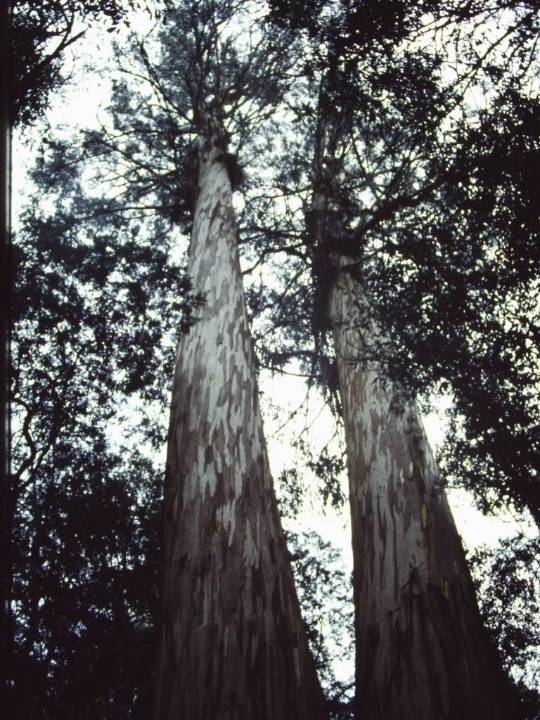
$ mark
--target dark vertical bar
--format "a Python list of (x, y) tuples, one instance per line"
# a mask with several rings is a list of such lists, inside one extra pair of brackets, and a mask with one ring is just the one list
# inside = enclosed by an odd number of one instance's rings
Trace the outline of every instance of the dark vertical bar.
[(8, 718), (10, 714), (12, 695), (11, 691), (12, 673), (11, 661), (12, 655), (12, 629), (10, 605), (11, 568), (10, 555), (10, 498), (11, 494), (9, 453), (10, 441), (8, 395), (9, 363), (10, 287), (11, 283), (10, 264), (10, 243), (11, 221), (10, 203), (11, 185), (10, 73), (11, 59), (10, 28), (11, 20), (11, 0), (0, 0), (0, 84), (0, 217), (1, 229), (0, 236), (0, 410), (0, 451), (1, 467), (0, 484), (1, 540), (0, 597), (2, 605), (1, 627), (0, 674), (2, 685), (2, 700), (0, 705)]

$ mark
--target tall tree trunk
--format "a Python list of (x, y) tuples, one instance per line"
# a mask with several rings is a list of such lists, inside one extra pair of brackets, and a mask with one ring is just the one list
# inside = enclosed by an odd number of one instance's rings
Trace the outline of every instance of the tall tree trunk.
[(243, 293), (230, 182), (220, 153), (210, 141), (201, 144), (199, 186), (190, 251), (189, 270), (196, 291), (204, 294), (205, 304), (194, 327), (180, 342), (175, 373), (168, 452), (165, 506), (163, 613), (156, 683), (155, 720), (312, 720), (325, 717), (323, 698), (306, 640), (269, 470), (256, 387), (254, 359)]
[(368, 720), (478, 720), (517, 717), (507, 703), (511, 702), (506, 680), (499, 668), (495, 652), (488, 640), (477, 609), (474, 592), (461, 544), (419, 415), (413, 402), (405, 400), (396, 385), (381, 376), (380, 367), (364, 361), (378, 327), (366, 317), (366, 305), (353, 258), (335, 257), (336, 273), (330, 300), (330, 317), (334, 334), (347, 449), (351, 507), (357, 656), (356, 665), (358, 717)]

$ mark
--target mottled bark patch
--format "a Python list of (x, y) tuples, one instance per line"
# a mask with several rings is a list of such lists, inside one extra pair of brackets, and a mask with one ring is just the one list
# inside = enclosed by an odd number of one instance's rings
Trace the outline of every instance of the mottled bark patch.
[(206, 297), (199, 320), (181, 341), (177, 355), (169, 437), (165, 499), (163, 617), (156, 682), (155, 720), (322, 720), (325, 716), (322, 694), (308, 650), (278, 514), (266, 452), (259, 409), (252, 346), (243, 293), (231, 191), (227, 173), (217, 154), (207, 144), (200, 165), (199, 191), (190, 250), (189, 270), (195, 289)]
[[(380, 382), (382, 370), (359, 359), (378, 329), (368, 317), (360, 283), (348, 272), (341, 272), (330, 297), (330, 315), (334, 331), (347, 449), (351, 507), (356, 617), (358, 714), (370, 720), (484, 720), (507, 717), (505, 682), (483, 630), (461, 544), (417, 410), (390, 381)], [(337, 266), (353, 262), (345, 258), (336, 258)]]

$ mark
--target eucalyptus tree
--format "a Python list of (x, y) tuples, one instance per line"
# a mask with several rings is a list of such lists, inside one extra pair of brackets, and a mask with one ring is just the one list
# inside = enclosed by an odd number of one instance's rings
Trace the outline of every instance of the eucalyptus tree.
[[(490, 57), (488, 72), (497, 76), (496, 64), (489, 52), (450, 87), (440, 74), (446, 56), (419, 49), (427, 10), (436, 14), (436, 7), (425, 3), (404, 7), (389, 17), (377, 3), (342, 3), (339, 8), (319, 3), (320, 19), (305, 19), (295, 3), (274, 3), (275, 9), (289, 11), (286, 22), (306, 31), (316, 47), (304, 65), (316, 89), (314, 106), (304, 102), (296, 106), (296, 121), (303, 126), (309, 145), (300, 143), (295, 165), (280, 176), (284, 192), (309, 180), (313, 193), (304, 199), (305, 229), (295, 235), (306, 244), (302, 259), (312, 265), (313, 288), (295, 295), (305, 308), (311, 306), (315, 356), (320, 355), (332, 334), (335, 359), (321, 363), (321, 376), (339, 396), (337, 406), (342, 414), (347, 448), (353, 540), (357, 646), (357, 713), (377, 717), (503, 717), (519, 712), (482, 625), (461, 545), (411, 392), (422, 384), (411, 382), (393, 345), (402, 317), (392, 295), (392, 281), (398, 278), (399, 298), (408, 297), (408, 307), (444, 301), (445, 293), (432, 286), (432, 292), (414, 293), (414, 276), (421, 271), (429, 283), (429, 264), (425, 259), (439, 253), (447, 218), (442, 198), (454, 184), (461, 188), (469, 178), (453, 151), (466, 148), (455, 109), (464, 101), (471, 76), (476, 82), (486, 56)], [(469, 323), (490, 326), (481, 297), (472, 291)], [(471, 399), (473, 394), (456, 372), (448, 377), (459, 396)], [(488, 243), (478, 240), (478, 252), (487, 257), (486, 275), (494, 271)], [(494, 268), (511, 286), (514, 279), (502, 263)], [(523, 494), (516, 478), (513, 494), (526, 503), (534, 497)], [(279, 350), (282, 358), (298, 355), (290, 344)], [(466, 254), (460, 255), (467, 263), (453, 272), (473, 273)], [(454, 246), (465, 246), (465, 234), (455, 233)], [(283, 303), (276, 314), (282, 321), (291, 306)], [(306, 147), (311, 148), (312, 167), (305, 167)], [(400, 337), (413, 335), (417, 328), (406, 326)], [(512, 28), (512, 19), (500, 34), (503, 40)], [(386, 319), (383, 310), (391, 306), (396, 314)], [(526, 263), (531, 261), (533, 246), (529, 243)], [(445, 327), (435, 325), (434, 332), (445, 333)], [(470, 345), (468, 367), (474, 366)], [(513, 340), (508, 332), (504, 340), (507, 346)], [(530, 434), (534, 412), (527, 419)], [(476, 418), (468, 407), (472, 427)], [(405, 253), (413, 245), (418, 251)]]
[(163, 581), (159, 656), (156, 675), (154, 718), (309, 718), (325, 716), (323, 698), (307, 643), (277, 510), (263, 435), (255, 375), (255, 364), (242, 288), (232, 190), (237, 161), (234, 151), (242, 148), (254, 126), (269, 116), (279, 91), (279, 71), (285, 49), (283, 43), (269, 43), (259, 27), (253, 25), (260, 7), (226, 0), (218, 2), (183, 2), (165, 12), (156, 60), (148, 44), (140, 48), (142, 65), (167, 116), (177, 121), (170, 142), (184, 138), (197, 173), (185, 179), (192, 185), (192, 224), (188, 268), (194, 291), (205, 299), (192, 328), (179, 344), (174, 378), (165, 484)]
[[(302, 622), (268, 467), (256, 390), (254, 358), (243, 299), (232, 191), (245, 178), (236, 153), (245, 163), (259, 151), (252, 129), (270, 116), (279, 94), (286, 42), (271, 42), (254, 23), (262, 8), (237, 1), (166, 4), (158, 42), (134, 40), (129, 50), (119, 50), (122, 79), (113, 82), (111, 121), (103, 129), (85, 133), (56, 164), (56, 176), (82, 166), (91, 198), (83, 202), (74, 194), (66, 210), (85, 244), (99, 226), (123, 227), (167, 250), (182, 234), (191, 231), (188, 271), (196, 298), (202, 301), (190, 333), (179, 343), (175, 373), (167, 463), (160, 651), (156, 676), (155, 717), (324, 717), (323, 699)], [(145, 400), (146, 352), (138, 342), (134, 350), (136, 372), (126, 379), (127, 392), (141, 391)], [(159, 324), (153, 312), (149, 324), (159, 335)], [(137, 295), (137, 281), (128, 286)], [(149, 216), (156, 224), (145, 228)]]
[[(538, 232), (533, 179), (537, 164), (538, 97), (535, 77), (538, 61), (536, 51), (540, 18), (535, 4), (485, 0), (463, 4), (457, 0), (442, 7), (426, 2), (403, 7), (398, 3), (342, 3), (348, 24), (332, 41), (346, 71), (326, 80), (331, 109), (339, 106), (343, 162), (340, 179), (333, 173), (350, 239), (348, 251), (353, 255), (364, 247), (363, 237), (373, 241), (363, 274), (391, 342), (388, 351), (377, 349), (388, 371), (403, 380), (416, 394), (435, 387), (453, 394), (457, 410), (457, 443), (451, 451), (462, 467), (453, 464), (449, 471), (476, 492), (478, 502), (486, 509), (509, 504), (538, 518), (538, 445), (534, 430), (538, 415), (533, 388), (537, 380), (536, 344), (538, 316), (534, 305)], [(301, 194), (306, 185), (306, 154), (316, 155), (313, 141), (309, 150), (292, 142), (295, 170), (277, 177), (283, 192)], [(429, 110), (417, 94), (429, 79), (419, 51), (423, 46), (448, 93), (433, 97)], [(317, 265), (317, 254), (311, 249), (301, 252), (302, 234), (292, 223), (275, 248)], [(276, 19), (285, 13), (296, 27), (306, 27), (313, 38), (321, 31), (320, 20), (303, 18), (297, 3), (275, 1)], [(401, 164), (398, 122), (409, 128), (401, 133), (418, 143), (407, 164), (420, 170), (396, 176), (392, 186), (384, 181)], [(390, 40), (398, 47), (405, 36), (411, 40), (408, 65), (392, 66)], [(315, 108), (309, 101), (295, 104), (297, 127), (314, 120)], [(352, 116), (360, 120), (365, 143), (346, 144)], [(360, 98), (352, 80), (360, 62), (365, 83), (373, 82), (372, 91)], [(328, 59), (311, 55), (304, 72), (318, 82), (312, 73), (328, 64)], [(392, 111), (384, 101), (385, 92), (396, 111), (393, 135), (382, 129)], [(305, 306), (312, 302), (311, 289), (302, 288), (294, 298)], [(315, 327), (325, 323), (324, 312), (315, 311)], [(489, 377), (495, 372), (504, 380), (495, 388)], [(403, 87), (400, 110), (394, 96)], [(327, 8), (322, 20), (327, 24), (332, 17)], [(326, 292), (324, 279), (316, 285)], [(465, 379), (475, 373), (474, 385)], [(386, 137), (386, 155), (381, 149)]]
[[(319, 135), (318, 159), (310, 217), (312, 239), (325, 255), (327, 292), (321, 312), (333, 334), (335, 364), (346, 442), (354, 568), (357, 657), (357, 713), (381, 718), (414, 717), (506, 717), (509, 711), (496, 659), (482, 626), (461, 544), (417, 408), (403, 387), (388, 376), (383, 365), (376, 359), (377, 349), (390, 350), (373, 310), (358, 251), (350, 254), (351, 238), (344, 225), (340, 200), (334, 196), (334, 174), (340, 168), (339, 145), (334, 149)], [(401, 140), (388, 126), (383, 131), (388, 157)], [(385, 181), (390, 184), (409, 172), (399, 160), (397, 169), (391, 169)], [(414, 142), (407, 139), (400, 150), (407, 157)], [(371, 253), (368, 239), (363, 252)], [(383, 168), (378, 180), (386, 174)]]
[[(14, 322), (12, 349), (13, 468), (12, 564), (15, 643), (10, 679), (13, 683), (13, 717), (66, 718), (92, 717), (97, 711), (102, 718), (147, 718), (151, 713), (160, 537), (158, 530), (162, 490), (162, 470), (139, 446), (162, 446), (166, 433), (162, 380), (173, 372), (174, 349), (167, 337), (186, 331), (198, 306), (185, 275), (167, 256), (171, 226), (160, 217), (136, 219), (128, 212), (123, 215), (81, 180), (77, 149), (62, 142), (48, 145), (31, 174), (37, 188), (32, 205), (26, 209), (14, 246), (17, 282), (13, 300)], [(308, 539), (317, 552), (309, 554), (302, 538), (286, 537), (318, 671), (330, 690), (333, 708), (348, 708), (335, 697), (343, 690), (333, 679), (329, 656), (319, 631), (327, 587), (347, 586), (342, 574), (324, 567), (320, 556), (334, 563), (332, 552), (317, 539)], [(323, 616), (332, 629), (334, 653), (344, 626), (339, 607)], [(130, 407), (145, 408), (145, 414), (119, 423), (117, 408), (127, 401)]]

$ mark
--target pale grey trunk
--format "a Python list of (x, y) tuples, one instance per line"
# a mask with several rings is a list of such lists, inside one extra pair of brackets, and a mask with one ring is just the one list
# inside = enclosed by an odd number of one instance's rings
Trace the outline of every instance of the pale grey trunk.
[(323, 698), (308, 649), (282, 532), (266, 454), (256, 386), (253, 352), (242, 287), (231, 188), (227, 172), (216, 148), (207, 142), (200, 155), (199, 194), (195, 211), (189, 265), (195, 291), (205, 294), (205, 305), (197, 314), (200, 318), (179, 346), (175, 373), (168, 452), (165, 509), (163, 615), (156, 683), (155, 720), (311, 720), (324, 717)]
[(404, 401), (395, 385), (381, 377), (380, 369), (362, 360), (369, 353), (370, 341), (378, 331), (374, 323), (366, 319), (366, 306), (351, 258), (334, 258), (339, 267), (330, 300), (330, 320), (333, 325), (346, 440), (351, 506), (357, 658), (357, 717), (369, 720), (483, 720), (508, 717), (506, 682), (499, 670), (495, 654), (483, 631), (464, 554), (415, 403)]

